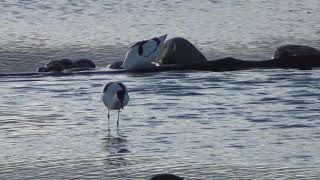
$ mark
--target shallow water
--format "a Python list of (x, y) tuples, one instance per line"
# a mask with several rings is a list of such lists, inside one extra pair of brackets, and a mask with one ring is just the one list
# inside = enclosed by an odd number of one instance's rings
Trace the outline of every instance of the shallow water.
[[(148, 74), (129, 74), (109, 76), (101, 75), (85, 76), (2, 79), (1, 98), (1, 159), (2, 164), (0, 172), (4, 178), (12, 179), (24, 177), (37, 178), (88, 178), (109, 177), (113, 179), (138, 179), (162, 172), (173, 172), (192, 179), (203, 179), (215, 177), (224, 179), (232, 177), (255, 178), (297, 177), (301, 176), (316, 177), (320, 175), (320, 163), (319, 150), (320, 146), (319, 103), (319, 71), (273, 70), (216, 73), (208, 72), (172, 72)], [(119, 135), (117, 135), (115, 124), (116, 112), (112, 113), (112, 137), (107, 136), (107, 119), (106, 111), (99, 99), (102, 84), (109, 81), (123, 81), (130, 89), (130, 103), (121, 114)], [(128, 149), (129, 153), (117, 153), (122, 149)]]
[[(157, 73), (133, 74), (103, 74), (35, 77), (31, 76), (13, 77), (0, 77), (0, 179), (145, 179), (157, 173), (173, 173), (191, 179), (315, 179), (320, 176), (320, 120), (319, 70), (306, 71), (274, 69), (225, 72), (176, 71)], [(119, 2), (101, 1), (83, 1), (61, 0), (53, 2), (29, 1), (4, 1), (0, 2), (0, 34), (0, 70), (4, 73), (31, 72), (51, 59), (68, 58), (88, 58), (94, 60), (101, 69), (112, 61), (123, 59), (126, 49), (132, 42), (166, 33), (169, 37), (182, 36), (194, 43), (209, 59), (228, 56), (253, 60), (269, 59), (277, 46), (288, 43), (306, 44), (319, 48), (320, 2), (314, 0), (302, 1), (204, 1), (200, 3), (196, 1), (123, 1)], [(130, 102), (121, 114), (119, 134), (116, 130), (116, 112), (111, 113), (112, 133), (107, 135), (107, 112), (100, 99), (100, 91), (103, 84), (110, 81), (123, 81), (130, 90)]]

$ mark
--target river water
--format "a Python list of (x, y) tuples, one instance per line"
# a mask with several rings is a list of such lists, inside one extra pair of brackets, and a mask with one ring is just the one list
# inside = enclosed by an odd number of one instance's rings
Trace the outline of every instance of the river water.
[[(147, 179), (157, 173), (173, 173), (189, 179), (317, 179), (320, 175), (320, 84), (320, 70), (305, 71), (290, 69), (271, 69), (224, 72), (174, 71), (167, 72), (136, 74), (95, 74), (64, 76), (40, 76), (0, 77), (0, 179)], [(188, 39), (210, 60), (228, 56), (251, 60), (269, 59), (276, 47), (285, 44), (301, 44), (320, 48), (320, 0), (248, 1), (242, 0), (228, 1), (213, 0), (203, 1), (146, 1), (58, 0), (50, 2), (31, 0), (1, 0), (0, 5), (0, 73), (13, 73), (32, 72), (50, 60), (64, 58), (89, 58), (97, 64), (99, 69), (104, 69), (111, 62), (123, 59), (127, 48), (131, 43), (165, 34), (170, 38), (178, 36)], [(120, 129), (116, 131), (116, 112), (111, 112), (111, 136), (107, 131), (107, 112), (100, 99), (101, 85), (111, 81), (122, 81), (129, 88), (130, 102), (120, 115)]]

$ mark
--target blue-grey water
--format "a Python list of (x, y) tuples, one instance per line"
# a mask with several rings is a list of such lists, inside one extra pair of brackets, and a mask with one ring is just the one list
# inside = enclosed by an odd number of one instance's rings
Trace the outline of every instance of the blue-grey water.
[[(258, 70), (222, 72), (174, 71), (169, 72), (136, 74), (103, 74), (60, 76), (41, 76), (0, 77), (0, 179), (146, 179), (157, 173), (173, 173), (189, 179), (316, 179), (320, 177), (320, 70), (304, 71), (289, 69)], [(123, 59), (127, 48), (131, 43), (167, 33), (169, 38), (179, 36), (189, 39), (209, 60), (229, 56), (252, 60), (269, 59), (276, 47), (285, 44), (301, 44), (320, 48), (320, 0), (274, 0), (262, 1), (234, 0), (146, 1), (58, 0), (50, 2), (35, 0), (0, 0), (0, 73), (13, 73), (32, 72), (50, 60), (64, 58), (90, 58), (103, 70), (110, 62)], [(118, 136), (116, 130), (116, 112), (111, 112), (111, 137), (107, 132), (107, 112), (100, 99), (100, 91), (103, 84), (111, 81), (123, 81), (130, 90), (130, 103), (120, 115), (120, 126)]]

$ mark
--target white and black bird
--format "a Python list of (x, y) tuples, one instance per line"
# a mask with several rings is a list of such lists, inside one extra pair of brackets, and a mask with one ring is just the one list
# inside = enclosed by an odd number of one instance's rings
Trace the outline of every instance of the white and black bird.
[(123, 83), (119, 82), (109, 82), (103, 86), (103, 88), (101, 92), (101, 99), (108, 110), (108, 129), (110, 132), (110, 123), (109, 121), (110, 117), (109, 110), (118, 110), (117, 128), (118, 130), (119, 124), (119, 118), (120, 110), (124, 108), (123, 107), (127, 105), (129, 101), (128, 89), (127, 88)]
[(151, 39), (138, 42), (132, 45), (128, 50), (125, 57), (124, 61), (122, 65), (122, 68), (126, 70), (131, 70), (144, 69), (150, 67), (155, 66), (154, 64), (156, 59), (159, 55), (160, 53), (160, 49), (162, 46), (165, 40), (167, 35), (166, 34), (164, 35), (159, 37), (155, 37)]

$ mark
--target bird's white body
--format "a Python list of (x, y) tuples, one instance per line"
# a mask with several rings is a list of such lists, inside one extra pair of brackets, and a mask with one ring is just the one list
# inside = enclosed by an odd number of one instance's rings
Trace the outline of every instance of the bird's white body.
[(162, 35), (164, 36), (157, 37), (147, 40), (138, 42), (131, 46), (128, 50), (125, 57), (123, 64), (122, 63), (122, 68), (126, 70), (134, 70), (143, 69), (155, 66), (155, 61), (156, 59), (159, 55), (161, 46), (162, 46), (165, 40), (167, 35)]
[[(119, 110), (123, 107), (127, 105), (129, 101), (128, 89), (127, 88), (123, 83), (117, 82), (111, 82), (104, 85), (101, 94), (101, 98), (106, 107), (110, 110)], [(118, 90), (119, 91), (124, 91), (124, 94), (123, 103), (121, 106), (121, 101), (117, 95)]]
[(110, 125), (109, 118), (110, 120), (109, 110), (118, 110), (117, 128), (118, 130), (119, 124), (119, 119), (120, 109), (124, 109), (122, 108), (127, 105), (129, 101), (128, 89), (127, 88), (123, 83), (119, 82), (110, 82), (106, 84), (103, 87), (101, 94), (101, 99), (106, 107), (108, 108), (108, 130), (110, 134)]

